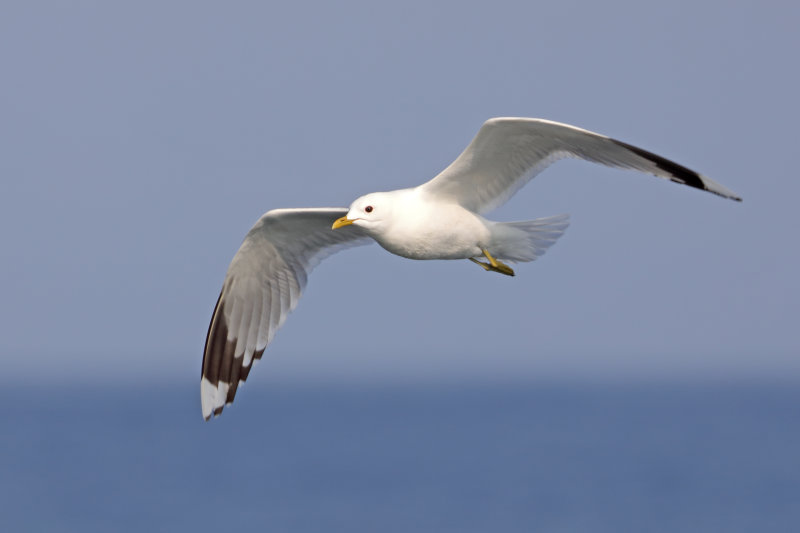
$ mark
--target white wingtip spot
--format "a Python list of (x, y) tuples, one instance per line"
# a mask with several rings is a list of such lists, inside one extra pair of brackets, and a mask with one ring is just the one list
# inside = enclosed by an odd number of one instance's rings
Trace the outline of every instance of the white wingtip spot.
[(210, 419), (214, 409), (213, 400), (216, 394), (217, 387), (213, 386), (204, 376), (201, 381), (201, 398), (202, 414), (204, 419), (208, 420)]
[(732, 200), (741, 202), (742, 198), (731, 190), (724, 186), (716, 182), (704, 175), (700, 175), (703, 184), (708, 191)]
[(220, 407), (225, 405), (229, 388), (229, 383), (220, 382), (216, 389), (216, 393), (214, 401), (215, 407)]
[(204, 419), (209, 420), (216, 409), (225, 405), (229, 388), (229, 384), (220, 382), (218, 386), (214, 386), (204, 377), (201, 381), (201, 398), (202, 412)]

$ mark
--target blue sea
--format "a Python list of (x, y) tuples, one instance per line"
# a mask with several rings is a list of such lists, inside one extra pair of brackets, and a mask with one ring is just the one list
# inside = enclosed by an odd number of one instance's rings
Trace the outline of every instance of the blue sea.
[(786, 383), (583, 383), (566, 381), (541, 383), (441, 384), (250, 384), (241, 390), (236, 404), (210, 423), (201, 421), (197, 383), (182, 385), (65, 386), (5, 385), (0, 395), (4, 409), (0, 439), (0, 522), (2, 531), (71, 532), (115, 531), (424, 532), (800, 532), (800, 387)]

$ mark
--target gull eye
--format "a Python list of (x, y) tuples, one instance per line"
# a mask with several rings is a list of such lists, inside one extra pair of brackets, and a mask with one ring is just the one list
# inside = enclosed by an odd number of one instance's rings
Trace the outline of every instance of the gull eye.
[(373, 211), (373, 207), (370, 205), (369, 205), (364, 208), (364, 209), (366, 213), (371, 213)]

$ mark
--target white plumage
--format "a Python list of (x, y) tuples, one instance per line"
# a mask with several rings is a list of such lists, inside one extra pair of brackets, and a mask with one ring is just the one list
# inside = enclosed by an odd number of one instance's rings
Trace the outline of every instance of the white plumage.
[(348, 208), (275, 209), (264, 214), (248, 233), (230, 265), (207, 334), (201, 382), (202, 411), (205, 419), (220, 414), (225, 405), (232, 403), (238, 386), (245, 381), (255, 359), (259, 359), (290, 311), (295, 307), (311, 271), (323, 258), (342, 249), (375, 241), (391, 253), (413, 259), (470, 259), (488, 270), (514, 276), (513, 270), (499, 260), (530, 262), (543, 254), (568, 226), (568, 215), (511, 223), (492, 222), (480, 216), (504, 203), (527, 182), (553, 162), (564, 157), (575, 157), (610, 166), (637, 170), (739, 201), (734, 193), (706, 177), (655, 154), (599, 134), (547, 120), (522, 118), (496, 118), (488, 120), (462, 154), (435, 178), (415, 188), (364, 195)]

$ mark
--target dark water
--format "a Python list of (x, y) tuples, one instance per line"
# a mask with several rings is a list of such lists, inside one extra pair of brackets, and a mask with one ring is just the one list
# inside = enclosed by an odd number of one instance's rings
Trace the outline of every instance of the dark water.
[(731, 532), (800, 531), (800, 387), (785, 385), (599, 385), (518, 383), (511, 385), (266, 386), (258, 383), (245, 389), (236, 405), (210, 424), (200, 420), (197, 388), (56, 388), (4, 387), (0, 463), (0, 519), (3, 531), (204, 531), (493, 532), (542, 531)]

